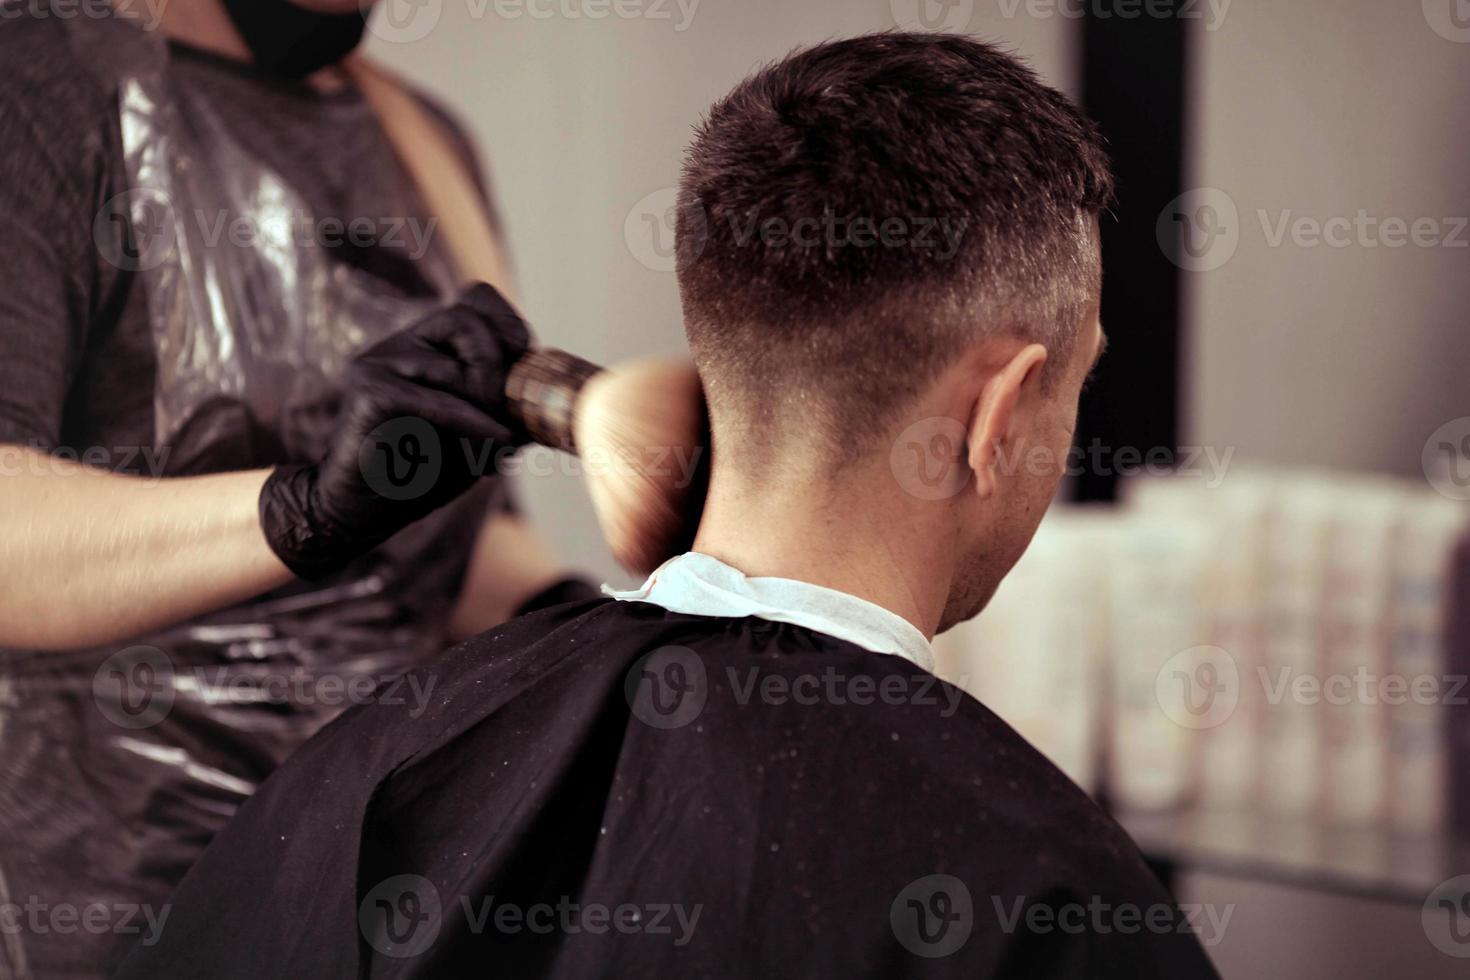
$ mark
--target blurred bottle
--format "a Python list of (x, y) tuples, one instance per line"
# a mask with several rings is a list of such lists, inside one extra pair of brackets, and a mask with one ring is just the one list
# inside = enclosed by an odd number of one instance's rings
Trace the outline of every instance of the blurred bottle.
[[(1446, 715), (1459, 711), (1452, 702), (1470, 696), (1457, 679), (1470, 671), (1470, 650), (1461, 650), (1457, 662), (1447, 630), (1451, 614), (1470, 600), (1470, 580), (1461, 580), (1458, 598), (1454, 589), (1453, 558), (1456, 544), (1465, 532), (1470, 511), (1466, 504), (1425, 490), (1405, 493), (1401, 499), (1403, 528), (1389, 559), (1392, 571), (1390, 674), (1403, 682), (1405, 695), (1387, 708), (1389, 730), (1388, 821), (1397, 830), (1427, 834), (1442, 829), (1449, 803), (1445, 785), (1451, 773)], [(1462, 771), (1470, 762), (1470, 753), (1460, 753), (1457, 764)]]
[(1244, 810), (1255, 806), (1260, 795), (1259, 772), (1262, 761), (1262, 709), (1265, 702), (1261, 674), (1263, 664), (1267, 575), (1266, 555), (1269, 506), (1277, 482), (1267, 471), (1237, 466), (1209, 497), (1207, 514), (1215, 539), (1211, 562), (1206, 570), (1204, 614), (1211, 643), (1233, 657), (1238, 677), (1238, 698), (1232, 714), (1200, 732), (1200, 802), (1205, 808), (1216, 810)]
[(1109, 757), (1110, 792), (1123, 809), (1158, 810), (1177, 808), (1192, 802), (1196, 789), (1198, 730), (1209, 722), (1199, 720), (1220, 706), (1219, 696), (1234, 698), (1239, 690), (1222, 690), (1216, 665), (1202, 659), (1209, 635), (1202, 599), (1205, 575), (1214, 540), (1210, 524), (1197, 510), (1197, 485), (1159, 478), (1140, 481), (1113, 537), (1107, 577), (1109, 658), (1112, 726)]
[(1391, 698), (1390, 613), (1393, 588), (1393, 556), (1401, 533), (1403, 488), (1395, 482), (1367, 477), (1343, 478), (1332, 502), (1327, 534), (1320, 714), (1323, 753), (1322, 814), (1329, 823), (1358, 827), (1382, 824), (1385, 816), (1389, 754), (1389, 707), (1384, 698)]
[(1263, 805), (1271, 813), (1289, 816), (1312, 816), (1317, 809), (1323, 755), (1320, 734), (1320, 700), (1315, 695), (1322, 676), (1322, 650), (1328, 535), (1336, 486), (1324, 475), (1312, 473), (1281, 479), (1273, 494), (1266, 521), (1266, 571), (1262, 657), (1258, 680), (1264, 700), (1261, 710), (1262, 754), (1261, 780)]
[(935, 642), (942, 675), (986, 704), (1086, 791), (1096, 793), (1099, 781), (1100, 685), (1105, 539), (1112, 522), (1083, 508), (1054, 508), (1042, 523), (1032, 543), (980, 616), (941, 635)]

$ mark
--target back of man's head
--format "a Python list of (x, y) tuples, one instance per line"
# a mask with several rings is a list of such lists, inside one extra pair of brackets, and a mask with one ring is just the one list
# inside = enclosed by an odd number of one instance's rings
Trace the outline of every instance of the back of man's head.
[(678, 270), (689, 342), (709, 396), (718, 445), (734, 450), (743, 433), (768, 444), (779, 432), (836, 465), (874, 447), (911, 401), (953, 361), (986, 337), (1009, 337), (1047, 347), (1046, 374), (1065, 366), (1101, 282), (1095, 220), (1112, 193), (1107, 160), (1094, 126), (1018, 60), (985, 43), (963, 36), (886, 33), (817, 45), (756, 72), (710, 110), (687, 155), (678, 208)]

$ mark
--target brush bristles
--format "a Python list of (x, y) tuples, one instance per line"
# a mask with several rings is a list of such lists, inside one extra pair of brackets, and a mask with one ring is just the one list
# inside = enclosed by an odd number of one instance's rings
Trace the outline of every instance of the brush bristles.
[(616, 367), (591, 379), (583, 389), (576, 405), (574, 428), (578, 455), (582, 458), (592, 503), (609, 546), (618, 562), (635, 573), (645, 574), (688, 545), (689, 531), (698, 517), (690, 509), (699, 506), (696, 464), (706, 463), (706, 424), (702, 390), (694, 366), (683, 360), (647, 360)]

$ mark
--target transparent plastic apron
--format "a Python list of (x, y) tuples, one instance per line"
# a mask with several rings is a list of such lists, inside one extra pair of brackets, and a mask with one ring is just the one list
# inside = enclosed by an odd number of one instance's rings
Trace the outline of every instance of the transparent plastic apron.
[[(466, 497), (407, 530), (330, 581), (294, 584), (248, 603), (115, 647), (61, 654), (41, 653), (0, 663), (0, 927), (0, 977), (102, 975), (121, 947), (144, 939), (181, 875), (247, 796), (298, 744), (373, 688), (394, 684), (406, 704), (433, 694), (393, 679), (414, 662), (440, 650), (478, 527), (500, 484), (489, 478)], [(72, 22), (73, 42), (118, 95), (129, 216), (138, 235), (133, 257), (146, 297), (159, 365), (155, 395), (156, 445), (168, 447), (167, 475), (251, 468), (320, 457), (333, 423), (342, 372), (354, 353), (423, 316), (436, 302), (411, 298), (318, 247), (298, 248), (291, 234), (307, 208), (287, 178), (245, 153), (203, 100), (172, 84), (163, 39), (126, 26), (79, 17)], [(247, 241), (209, 240), (205, 233), (219, 215), (248, 220), (255, 233)], [(100, 928), (56, 929), (53, 910), (98, 907)], [(393, 98), (376, 75), (374, 99)], [(453, 270), (455, 258), (439, 254), (442, 267)]]

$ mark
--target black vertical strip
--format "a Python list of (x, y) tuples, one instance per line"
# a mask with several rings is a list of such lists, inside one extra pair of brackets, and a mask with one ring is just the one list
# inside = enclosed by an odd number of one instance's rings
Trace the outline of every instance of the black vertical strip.
[[(1444, 735), (1448, 756), (1449, 787), (1448, 792), (1449, 827), (1453, 835), (1470, 841), (1470, 706), (1464, 698), (1446, 697), (1443, 708), (1445, 728)], [(1444, 658), (1446, 667), (1445, 678), (1462, 678), (1470, 673), (1470, 531), (1462, 536), (1451, 560), (1448, 581)]]
[[(1148, 5), (1125, 18), (1107, 4), (1088, 6), (1083, 43), (1085, 106), (1106, 137), (1116, 176), (1117, 200), (1113, 215), (1102, 216), (1103, 295), (1102, 318), (1110, 350), (1082, 401), (1077, 436), (1084, 471), (1074, 482), (1075, 499), (1085, 501), (1115, 500), (1120, 465), (1139, 465), (1124, 453), (1177, 452), (1178, 428), (1181, 274), (1156, 240), (1156, 219), (1182, 190), (1186, 110), (1187, 21), (1177, 16), (1148, 16)], [(1159, 5), (1167, 11), (1178, 5)]]

